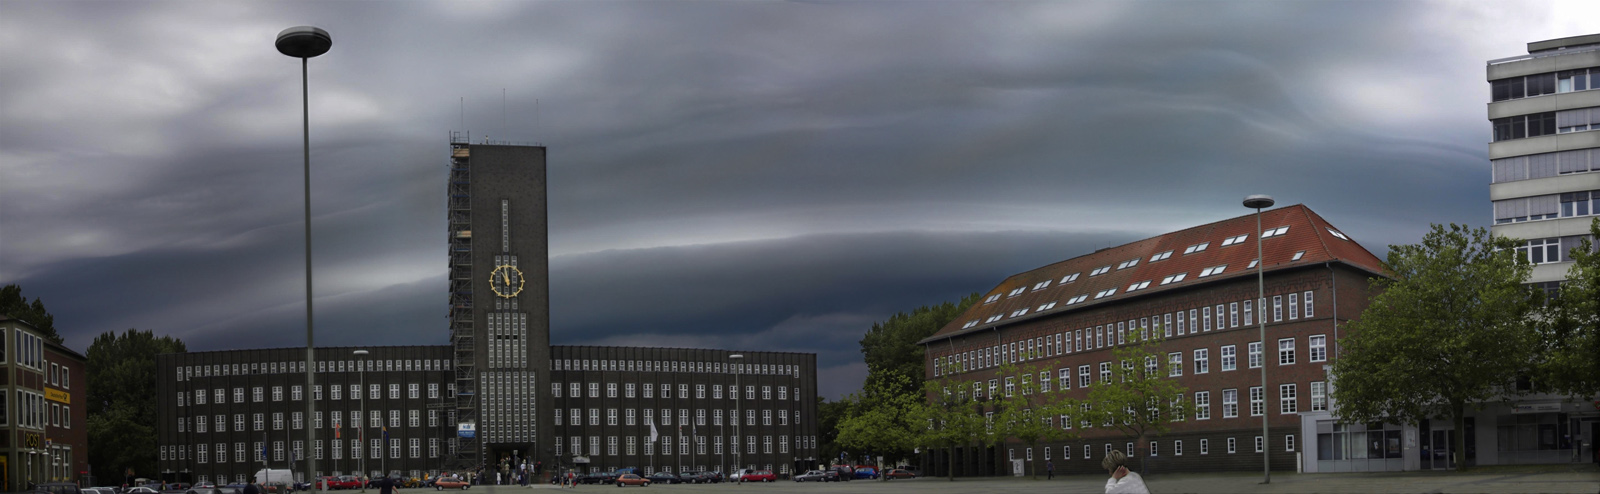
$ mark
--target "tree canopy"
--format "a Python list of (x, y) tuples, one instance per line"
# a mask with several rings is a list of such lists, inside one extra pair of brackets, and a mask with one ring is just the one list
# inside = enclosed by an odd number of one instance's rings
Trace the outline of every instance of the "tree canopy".
[[(932, 335), (952, 321), (979, 299), (979, 293), (973, 293), (956, 302), (945, 302), (939, 305), (919, 307), (910, 313), (896, 313), (883, 322), (874, 323), (860, 342), (862, 352), (868, 368), (868, 376), (862, 389), (901, 395), (922, 394), (925, 371), (924, 348), (916, 342)], [(905, 381), (895, 376), (903, 376), (911, 378)]]
[(26, 322), (33, 327), (45, 338), (60, 345), (63, 341), (53, 326), (53, 316), (45, 308), (41, 300), (36, 297), (30, 305), (22, 294), (21, 286), (15, 284), (10, 284), (0, 288), (0, 314), (7, 315)]
[(156, 337), (152, 331), (130, 329), (120, 335), (109, 332), (97, 336), (87, 351), (88, 367), (88, 425), (89, 442), (94, 446), (89, 451), (89, 460), (98, 472), (122, 472), (131, 468), (135, 473), (154, 475), (157, 471), (156, 412), (156, 355), (166, 353), (181, 353), (187, 351), (183, 341), (167, 336)]
[[(1452, 417), (1455, 424), (1456, 444), (1464, 444), (1464, 410), (1515, 392), (1511, 384), (1516, 376), (1529, 374), (1537, 337), (1530, 327), (1536, 295), (1525, 283), (1532, 269), (1515, 240), (1492, 236), (1484, 229), (1453, 225), (1434, 225), (1420, 244), (1392, 246), (1385, 264), (1393, 277), (1374, 279), (1375, 293), (1359, 318), (1349, 323), (1341, 354), (1332, 368), (1333, 394), (1339, 419), (1347, 423), (1382, 421), (1408, 423), (1440, 417)], [(1456, 448), (1456, 463), (1464, 465), (1464, 448)]]
[(1545, 319), (1548, 323), (1539, 353), (1544, 357), (1538, 376), (1538, 382), (1549, 389), (1575, 397), (1590, 397), (1600, 394), (1600, 255), (1591, 239), (1600, 239), (1600, 217), (1591, 221), (1590, 235), (1567, 253), (1574, 263), (1569, 269), (1566, 281), (1560, 285), (1559, 293), (1547, 306)]
[[(1193, 414), (1193, 405), (1185, 396), (1187, 388), (1178, 383), (1174, 375), (1182, 374), (1182, 361), (1173, 362), (1159, 349), (1164, 339), (1159, 326), (1150, 330), (1148, 338), (1144, 336), (1114, 350), (1109, 379), (1091, 385), (1085, 401), (1091, 406), (1086, 414), (1080, 411), (1080, 420), (1087, 420), (1092, 424), (1114, 428), (1135, 441), (1137, 451), (1145, 451), (1147, 437), (1163, 435), (1170, 430), (1170, 423), (1175, 420), (1184, 420)], [(1178, 373), (1173, 372), (1172, 366), (1178, 366)]]

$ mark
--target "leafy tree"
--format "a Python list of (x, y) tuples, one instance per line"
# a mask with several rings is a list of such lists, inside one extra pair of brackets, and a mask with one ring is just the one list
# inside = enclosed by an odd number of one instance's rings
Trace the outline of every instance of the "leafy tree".
[[(1408, 423), (1439, 417), (1450, 417), (1454, 423), (1455, 444), (1464, 444), (1464, 417), (1467, 406), (1475, 407), (1512, 391), (1507, 385), (1514, 377), (1529, 372), (1537, 334), (1529, 329), (1536, 295), (1525, 283), (1532, 267), (1516, 248), (1519, 242), (1455, 224), (1446, 227), (1435, 224), (1419, 245), (1391, 246), (1385, 266), (1394, 277), (1373, 279), (1376, 293), (1358, 319), (1349, 323), (1340, 358), (1334, 361), (1332, 372), (1337, 417), (1347, 423), (1382, 421)], [(1464, 448), (1455, 448), (1455, 464), (1465, 465)]]
[(866, 388), (863, 395), (852, 396), (857, 408), (856, 413), (838, 423), (838, 444), (847, 450), (863, 453), (881, 455), (888, 459), (898, 460), (911, 453), (917, 445), (917, 439), (925, 425), (917, 422), (918, 415), (917, 410), (924, 405), (923, 395), (898, 393), (912, 378), (892, 373), (870, 384), (884, 389)]
[[(916, 408), (914, 415), (916, 421), (924, 424), (924, 428), (917, 438), (917, 444), (928, 449), (941, 448), (946, 449), (947, 477), (954, 481), (955, 448), (962, 445), (973, 444), (982, 436), (987, 435), (987, 425), (983, 419), (981, 402), (968, 394), (964, 383), (945, 376), (940, 379), (927, 381), (925, 385), (928, 402)], [(947, 376), (955, 372), (955, 364), (950, 362), (951, 371), (942, 373)]]
[[(980, 298), (979, 293), (973, 293), (954, 303), (946, 302), (932, 307), (926, 306), (920, 307), (909, 313), (896, 313), (883, 322), (873, 324), (859, 343), (869, 372), (863, 388), (901, 395), (918, 395), (922, 394), (925, 369), (924, 348), (916, 342), (931, 336), (964, 312)], [(906, 381), (900, 377), (910, 377)]]
[(155, 359), (156, 354), (187, 352), (182, 341), (168, 336), (156, 337), (153, 332), (130, 329), (120, 335), (109, 332), (97, 336), (87, 351), (88, 367), (87, 426), (91, 447), (88, 458), (96, 471), (122, 473), (127, 468), (139, 473), (152, 474), (157, 471), (156, 414), (156, 389), (157, 377)]
[[(1069, 414), (1077, 405), (1076, 400), (1050, 400), (1041, 392), (1034, 379), (1041, 372), (1039, 367), (1033, 365), (1005, 364), (999, 368), (1005, 387), (1004, 394), (995, 400), (995, 408), (998, 415), (996, 436), (1003, 438), (1014, 438), (1022, 442), (1032, 451), (1040, 441), (1055, 441), (1076, 437), (1076, 433), (1057, 427), (1053, 417)], [(1037, 481), (1039, 455), (1028, 466), (1031, 475)]]
[(1543, 334), (1539, 354), (1543, 356), (1538, 381), (1550, 389), (1576, 397), (1590, 397), (1600, 394), (1600, 291), (1600, 254), (1590, 239), (1600, 239), (1600, 217), (1591, 221), (1589, 237), (1583, 239), (1580, 245), (1568, 252), (1574, 263), (1568, 273), (1567, 281), (1561, 285), (1559, 295), (1550, 301), (1544, 314), (1549, 327)]
[(1091, 423), (1114, 428), (1135, 441), (1135, 453), (1146, 450), (1146, 438), (1165, 434), (1169, 431), (1171, 422), (1185, 419), (1194, 413), (1194, 405), (1184, 397), (1188, 390), (1170, 374), (1172, 364), (1160, 350), (1163, 341), (1162, 332), (1159, 327), (1150, 329), (1149, 337), (1143, 337), (1113, 350), (1113, 363), (1108, 381), (1102, 381), (1091, 386), (1085, 400), (1092, 406), (1080, 418)]
[(844, 451), (837, 441), (839, 434), (839, 424), (850, 416), (852, 402), (846, 400), (834, 401), (829, 401), (822, 397), (818, 397), (818, 448), (821, 456), (825, 461), (838, 458), (840, 453)]
[(53, 326), (53, 316), (45, 308), (40, 299), (36, 297), (30, 305), (22, 294), (20, 286), (16, 284), (10, 284), (0, 288), (0, 314), (7, 315), (26, 322), (33, 327), (45, 338), (60, 345), (63, 341)]

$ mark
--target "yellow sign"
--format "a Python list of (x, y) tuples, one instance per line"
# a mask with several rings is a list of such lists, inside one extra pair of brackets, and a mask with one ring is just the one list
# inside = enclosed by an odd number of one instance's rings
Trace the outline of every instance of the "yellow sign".
[(44, 446), (43, 435), (36, 433), (24, 433), (24, 447), (29, 448), (40, 448)]
[(55, 401), (65, 404), (70, 404), (70, 394), (59, 390), (46, 388), (45, 393), (48, 400)]

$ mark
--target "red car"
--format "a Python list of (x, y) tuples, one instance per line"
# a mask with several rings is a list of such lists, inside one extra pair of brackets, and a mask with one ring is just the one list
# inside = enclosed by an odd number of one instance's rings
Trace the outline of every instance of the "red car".
[(758, 470), (753, 472), (742, 475), (739, 480), (741, 482), (775, 482), (776, 477), (770, 470)]
[(648, 487), (651, 482), (649, 479), (630, 473), (631, 474), (623, 474), (618, 477), (615, 484), (619, 487), (627, 485), (635, 485), (643, 487)]
[(433, 484), (437, 490), (450, 489), (454, 489), (458, 488), (463, 490), (469, 488), (469, 483), (457, 477), (447, 476), (435, 480)]
[(347, 476), (332, 477), (326, 476), (321, 478), (320, 482), (325, 482), (328, 489), (332, 490), (337, 489), (357, 489), (361, 487), (361, 483), (357, 477)]
[(910, 471), (902, 469), (892, 469), (885, 475), (887, 479), (904, 479), (915, 478), (915, 475)]

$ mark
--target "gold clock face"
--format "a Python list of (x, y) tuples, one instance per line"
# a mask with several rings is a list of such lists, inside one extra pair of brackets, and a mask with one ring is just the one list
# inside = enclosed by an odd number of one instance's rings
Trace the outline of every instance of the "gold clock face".
[(513, 266), (507, 265), (499, 265), (491, 272), (490, 279), (491, 290), (498, 296), (504, 298), (510, 298), (516, 296), (524, 289), (525, 281), (520, 270)]

